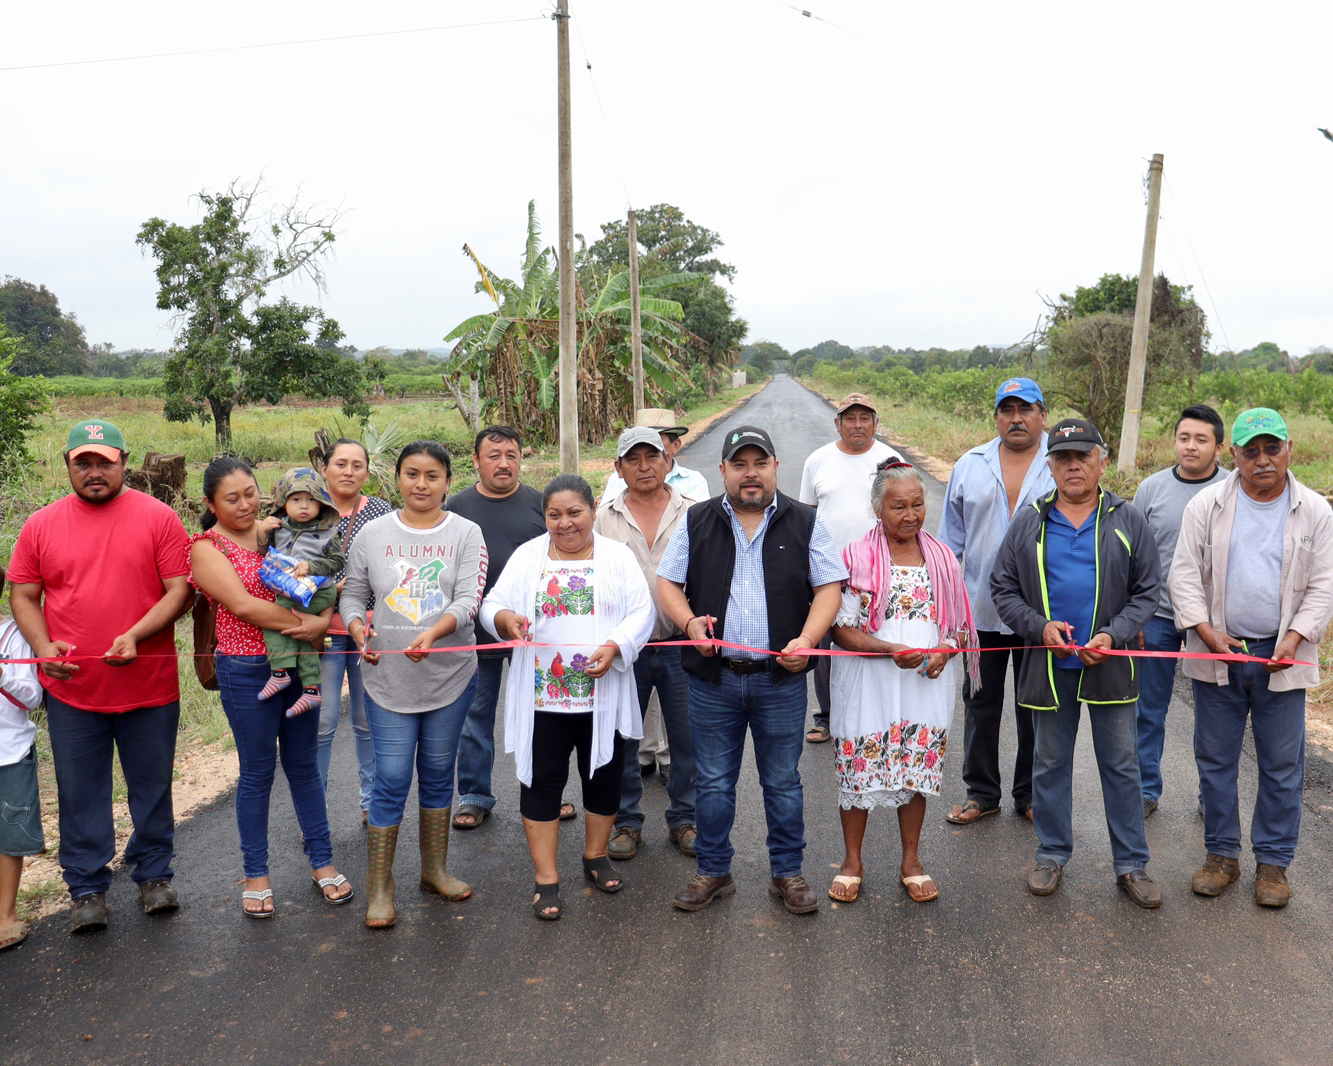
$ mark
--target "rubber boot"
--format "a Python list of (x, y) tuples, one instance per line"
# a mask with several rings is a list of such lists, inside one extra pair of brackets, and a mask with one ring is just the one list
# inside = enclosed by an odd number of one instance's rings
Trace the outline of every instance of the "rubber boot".
[(399, 826), (383, 827), (367, 825), (367, 845), (368, 865), (366, 877), (367, 906), (364, 924), (370, 928), (390, 928), (396, 923), (397, 916), (394, 904), (395, 885), (392, 870), (399, 830)]
[(451, 807), (442, 809), (431, 809), (421, 808), (419, 814), (419, 838), (421, 858), (421, 889), (437, 893), (448, 900), (457, 901), (467, 899), (471, 894), (470, 886), (449, 874), (446, 867), (451, 821)]

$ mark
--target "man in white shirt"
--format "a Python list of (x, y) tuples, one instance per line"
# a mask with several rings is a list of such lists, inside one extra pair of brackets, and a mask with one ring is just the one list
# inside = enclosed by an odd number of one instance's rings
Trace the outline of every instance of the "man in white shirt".
[[(649, 428), (659, 432), (668, 467), (665, 483), (668, 487), (677, 489), (684, 498), (694, 501), (704, 501), (712, 496), (705, 478), (699, 471), (683, 467), (674, 458), (683, 447), (682, 438), (688, 431), (688, 427), (676, 425), (674, 412), (667, 409), (640, 409), (636, 415), (635, 426)], [(609, 477), (600, 502), (605, 505), (625, 491), (626, 484), (619, 474), (613, 472)]]
[[(878, 425), (877, 409), (869, 397), (860, 393), (850, 393), (837, 405), (834, 423), (838, 439), (812, 452), (805, 461), (799, 496), (800, 502), (814, 506), (833, 537), (839, 552), (868, 532), (875, 522), (870, 503), (871, 479), (878, 464), (888, 459), (901, 460), (903, 456), (875, 436)], [(829, 741), (830, 675), (831, 659), (827, 656), (817, 657), (813, 673), (818, 709), (806, 738), (810, 744)], [(830, 636), (826, 633), (818, 647), (830, 648)]]

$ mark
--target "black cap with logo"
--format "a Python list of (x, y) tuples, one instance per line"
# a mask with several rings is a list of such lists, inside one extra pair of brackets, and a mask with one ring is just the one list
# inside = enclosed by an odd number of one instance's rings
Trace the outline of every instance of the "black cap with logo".
[(1060, 421), (1048, 431), (1048, 454), (1059, 451), (1091, 452), (1096, 446), (1106, 450), (1106, 445), (1097, 428), (1091, 423), (1082, 419), (1068, 418)]
[(725, 461), (731, 459), (738, 451), (747, 446), (756, 446), (770, 456), (775, 456), (775, 449), (771, 439), (767, 432), (757, 427), (749, 425), (740, 425), (725, 434), (721, 458)]

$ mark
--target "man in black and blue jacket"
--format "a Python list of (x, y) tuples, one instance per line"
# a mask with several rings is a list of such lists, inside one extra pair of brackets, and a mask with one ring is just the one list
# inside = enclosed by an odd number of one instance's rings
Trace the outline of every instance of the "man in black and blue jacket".
[(1107, 449), (1095, 425), (1079, 419), (1064, 419), (1049, 431), (1047, 458), (1057, 489), (1014, 517), (990, 575), (992, 594), (1000, 619), (1028, 646), (1048, 649), (1025, 655), (1016, 684), (1016, 702), (1034, 714), (1036, 740), (1033, 779), (1037, 864), (1027, 883), (1033, 895), (1053, 894), (1073, 850), (1072, 807), (1073, 758), (1082, 705), (1088, 707), (1118, 885), (1141, 907), (1159, 907), (1161, 892), (1146, 873), (1148, 858), (1137, 751), (1138, 670), (1132, 657), (1105, 654), (1107, 649), (1128, 649), (1157, 608), (1161, 579), (1156, 542), (1144, 516), (1133, 505), (1099, 487), (1107, 465)]

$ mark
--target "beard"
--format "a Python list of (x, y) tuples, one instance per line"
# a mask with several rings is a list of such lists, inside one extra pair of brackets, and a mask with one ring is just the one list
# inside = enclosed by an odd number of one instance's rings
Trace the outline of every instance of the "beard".
[(765, 490), (759, 500), (753, 501), (747, 501), (742, 496), (739, 487), (736, 493), (728, 491), (727, 497), (735, 511), (763, 511), (770, 505), (775, 497), (776, 489)]

